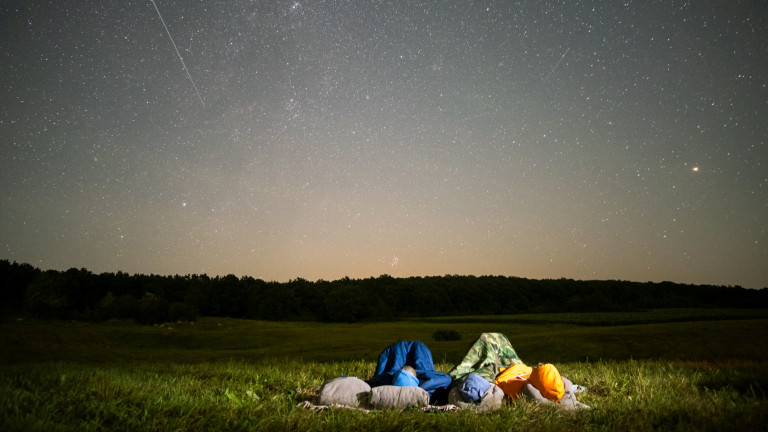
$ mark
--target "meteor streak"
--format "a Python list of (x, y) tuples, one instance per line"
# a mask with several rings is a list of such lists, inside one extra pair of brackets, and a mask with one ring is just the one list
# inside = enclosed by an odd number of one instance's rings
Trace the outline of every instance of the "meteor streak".
[(196, 85), (195, 84), (188, 69), (185, 64), (183, 59), (179, 51), (163, 18), (155, 1), (156, 0), (151, 0), (166, 31), (173, 46), (192, 85), (202, 105), (205, 106), (205, 105)]
[(558, 61), (554, 67), (546, 77), (544, 81), (542, 82), (546, 83), (547, 81), (555, 70), (556, 70), (561, 62), (567, 54), (569, 52), (570, 48), (567, 48), (565, 52), (562, 56), (560, 60)]

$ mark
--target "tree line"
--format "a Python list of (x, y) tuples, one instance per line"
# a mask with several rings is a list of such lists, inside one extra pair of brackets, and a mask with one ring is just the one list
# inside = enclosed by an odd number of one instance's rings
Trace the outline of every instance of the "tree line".
[(295, 279), (284, 283), (231, 275), (210, 277), (204, 274), (176, 275), (170, 276), (117, 273), (93, 273), (87, 269), (43, 270), (28, 264), (0, 260), (0, 313), (6, 317), (34, 316), (39, 318), (89, 320), (132, 319), (144, 324), (195, 320), (199, 315), (279, 321), (357, 322), (395, 320), (409, 317), (568, 312), (628, 311), (658, 308), (727, 308), (768, 308), (768, 288), (756, 290), (733, 286), (694, 285), (669, 282), (637, 282), (614, 280), (532, 279), (502, 276), (467, 276), (455, 275), (397, 278), (385, 275), (363, 279), (344, 278), (334, 281)]

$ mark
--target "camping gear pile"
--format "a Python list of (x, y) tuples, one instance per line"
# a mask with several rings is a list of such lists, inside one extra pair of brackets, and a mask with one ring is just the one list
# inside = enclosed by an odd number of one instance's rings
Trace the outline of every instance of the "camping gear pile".
[(530, 368), (520, 359), (506, 336), (500, 333), (483, 333), (473, 344), (464, 358), (447, 374), (435, 370), (430, 350), (420, 341), (399, 341), (387, 347), (379, 356), (374, 376), (366, 381), (353, 377), (341, 377), (327, 382), (320, 388), (315, 405), (305, 402), (302, 406), (315, 409), (334, 407), (361, 409), (399, 409), (418, 407), (426, 411), (433, 410), (476, 409), (481, 412), (500, 409), (505, 396), (511, 399), (526, 397), (539, 403), (553, 403), (570, 410), (590, 408), (577, 400), (576, 393), (584, 389), (561, 376), (554, 365), (544, 363)]

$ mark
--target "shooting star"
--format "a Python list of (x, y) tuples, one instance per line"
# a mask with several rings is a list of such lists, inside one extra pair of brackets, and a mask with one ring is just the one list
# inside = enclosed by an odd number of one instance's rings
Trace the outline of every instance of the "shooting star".
[(546, 83), (547, 81), (557, 68), (567, 54), (569, 52), (570, 48), (567, 48), (565, 52), (562, 56), (560, 60), (558, 61), (554, 67), (546, 77), (543, 83)]
[(202, 105), (205, 106), (205, 105), (196, 85), (195, 84), (187, 67), (186, 66), (177, 46), (174, 41), (168, 28), (160, 12), (155, 0), (150, 0), (154, 6), (163, 25), (176, 52), (189, 79), (192, 84), (195, 91)]

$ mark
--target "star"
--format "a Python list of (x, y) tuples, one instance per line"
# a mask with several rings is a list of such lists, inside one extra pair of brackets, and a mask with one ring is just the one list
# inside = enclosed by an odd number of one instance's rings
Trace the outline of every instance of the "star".
[[(33, 7), (0, 1), (0, 198), (0, 259), (40, 264), (47, 268), (163, 274), (258, 275), (268, 280), (366, 278), (396, 271), (399, 277), (458, 274), (719, 284), (761, 288), (768, 285), (768, 215), (766, 102), (768, 25), (761, 1), (711, 0), (704, 2), (656, 2), (651, 9), (637, 2), (558, 2), (556, 14), (541, 2), (399, 2), (323, 0), (196, 2), (107, 2), (95, 11), (85, 2), (41, 0)], [(116, 225), (126, 234), (122, 242), (114, 234)]]

